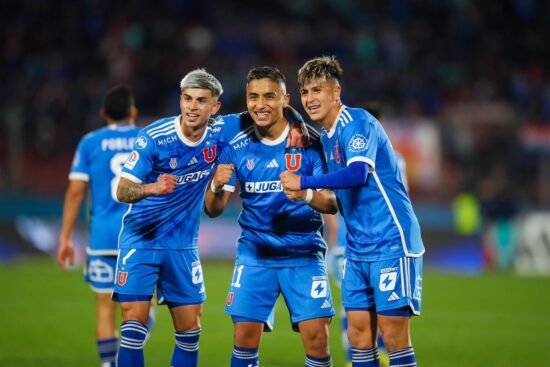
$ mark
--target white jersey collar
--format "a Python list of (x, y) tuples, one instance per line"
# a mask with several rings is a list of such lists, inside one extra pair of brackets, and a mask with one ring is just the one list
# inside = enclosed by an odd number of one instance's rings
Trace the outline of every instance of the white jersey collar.
[(184, 135), (182, 130), (181, 121), (182, 116), (180, 113), (173, 121), (173, 122), (175, 126), (176, 132), (181, 141), (186, 145), (191, 147), (195, 147), (201, 144), (206, 137), (210, 130), (209, 126), (206, 127), (203, 133), (203, 135), (198, 141), (194, 142), (190, 140)]
[(288, 123), (288, 121), (284, 130), (280, 136), (274, 140), (270, 140), (262, 136), (259, 131), (256, 125), (257, 124), (253, 124), (254, 131), (256, 136), (259, 140), (262, 143), (269, 146), (274, 146), (279, 144), (283, 142), (287, 138), (290, 128)]
[(345, 108), (348, 106), (342, 105), (330, 130), (327, 133), (328, 138), (332, 138), (336, 130), (340, 116)]

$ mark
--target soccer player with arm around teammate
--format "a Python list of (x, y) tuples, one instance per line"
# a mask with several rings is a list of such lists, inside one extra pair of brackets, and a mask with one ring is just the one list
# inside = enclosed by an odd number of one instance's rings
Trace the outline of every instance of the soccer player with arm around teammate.
[(143, 344), (147, 329), (147, 311), (156, 287), (159, 304), (168, 304), (175, 329), (175, 345), (172, 356), (171, 367), (193, 367), (198, 365), (199, 338), (201, 333), (200, 318), (203, 303), (206, 298), (202, 270), (197, 247), (200, 216), (205, 189), (219, 149), (221, 128), (214, 130), (208, 124), (210, 117), (218, 111), (221, 105), (218, 99), (222, 93), (222, 86), (215, 77), (200, 68), (187, 74), (180, 83), (181, 92), (180, 101), (181, 115), (156, 121), (139, 132), (134, 149), (124, 166), (117, 192), (118, 200), (132, 204), (123, 219), (123, 226), (120, 236), (120, 251), (117, 264), (117, 275), (113, 298), (122, 304), (121, 345), (117, 360), (119, 367), (138, 367), (144, 365)]
[(84, 136), (81, 140), (76, 151), (69, 177), (69, 185), (66, 191), (60, 240), (57, 255), (58, 264), (65, 270), (68, 264), (74, 264), (74, 247), (71, 239), (82, 203), (89, 190), (91, 194), (90, 241), (86, 250), (87, 256), (85, 278), (96, 295), (96, 332), (97, 344), (102, 367), (114, 366), (118, 347), (118, 341), (115, 324), (116, 312), (116, 303), (111, 300), (118, 249), (118, 238), (122, 217), (128, 206), (116, 200), (116, 190), (122, 167), (132, 149), (138, 130), (134, 124), (137, 114), (132, 91), (128, 86), (120, 85), (108, 90), (105, 95), (100, 115), (107, 125)]
[(299, 71), (298, 75), (302, 104), (311, 119), (322, 124), (321, 138), (329, 173), (322, 176), (299, 175), (286, 171), (281, 176), (281, 182), (285, 190), (302, 190), (308, 188), (329, 188), (335, 190), (340, 210), (348, 231), (345, 254), (346, 260), (342, 285), (342, 298), (349, 323), (348, 335), (352, 350), (352, 366), (379, 366), (376, 338), (379, 327), (390, 358), (390, 366), (416, 366), (416, 359), (410, 337), (410, 317), (420, 313), (422, 286), (422, 257), (424, 250), (419, 225), (406, 190), (391, 143), (379, 122), (364, 109), (345, 107), (340, 100), (342, 68), (334, 57), (320, 57), (307, 61)]
[(332, 191), (328, 190), (319, 191), (307, 190), (290, 193), (292, 200), (286, 197), (279, 182), (279, 174), (288, 169), (308, 175), (326, 172), (319, 142), (315, 142), (308, 148), (286, 148), (285, 143), (289, 130), (289, 123), (282, 111), (289, 103), (283, 74), (275, 67), (258, 67), (248, 71), (246, 93), (247, 107), (254, 124), (237, 135), (222, 154), (217, 169), (205, 198), (205, 209), (208, 216), (215, 217), (222, 213), (239, 179), (243, 206), (239, 221), (242, 231), (237, 243), (236, 265), (226, 304), (226, 313), (232, 316), (234, 327), (234, 348), (231, 360), (231, 367), (258, 366), (258, 350), (264, 327), (267, 323), (278, 296), (282, 293), (286, 301), (293, 325), (300, 332), (306, 355), (305, 366), (332, 366), (328, 340), (328, 325), (334, 313), (324, 258), (326, 246), (321, 234), (322, 218), (318, 211), (335, 213), (337, 209)]

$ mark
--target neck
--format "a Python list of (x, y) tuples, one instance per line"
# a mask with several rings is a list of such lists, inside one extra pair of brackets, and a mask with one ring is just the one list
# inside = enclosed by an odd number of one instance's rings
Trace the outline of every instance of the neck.
[(134, 120), (129, 118), (128, 119), (118, 120), (114, 120), (108, 119), (107, 121), (107, 125), (119, 125), (130, 124), (134, 124)]
[(207, 126), (207, 121), (200, 125), (195, 127), (191, 127), (187, 125), (184, 124), (182, 119), (180, 115), (180, 127), (183, 134), (186, 138), (193, 142), (199, 141), (202, 137)]
[(337, 117), (340, 110), (343, 105), (341, 101), (339, 100), (338, 99), (325, 118), (320, 121), (322, 125), (326, 130), (330, 130), (335, 122)]
[(283, 117), (273, 124), (264, 127), (256, 126), (260, 135), (264, 138), (271, 140), (275, 140), (279, 138), (284, 131), (289, 122)]

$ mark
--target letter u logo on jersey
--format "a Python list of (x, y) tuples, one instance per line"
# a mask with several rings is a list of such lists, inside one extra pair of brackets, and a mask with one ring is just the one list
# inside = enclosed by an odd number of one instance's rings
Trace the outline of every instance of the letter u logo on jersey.
[(217, 146), (216, 145), (212, 145), (214, 146), (204, 148), (203, 151), (204, 158), (207, 163), (210, 163), (214, 161), (216, 157), (216, 150)]
[(285, 156), (286, 168), (290, 171), (297, 171), (301, 166), (301, 160), (302, 154), (298, 153), (299, 154), (285, 154)]
[(127, 280), (128, 272), (123, 271), (119, 271), (118, 276), (117, 282), (118, 280), (118, 285), (123, 286), (125, 285)]

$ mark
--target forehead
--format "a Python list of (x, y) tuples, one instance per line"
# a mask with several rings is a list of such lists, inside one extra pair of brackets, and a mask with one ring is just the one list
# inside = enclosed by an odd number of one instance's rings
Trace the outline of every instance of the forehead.
[(316, 80), (312, 80), (307, 82), (302, 85), (301, 89), (310, 90), (308, 89), (319, 88), (324, 89), (333, 87), (334, 86), (334, 82), (329, 80), (322, 80), (318, 79)]
[(182, 95), (188, 95), (194, 98), (212, 98), (212, 93), (209, 89), (201, 88), (186, 88), (182, 91)]
[(259, 79), (252, 80), (247, 83), (247, 93), (255, 93), (259, 94), (272, 93), (281, 93), (281, 85), (277, 82), (267, 78)]

